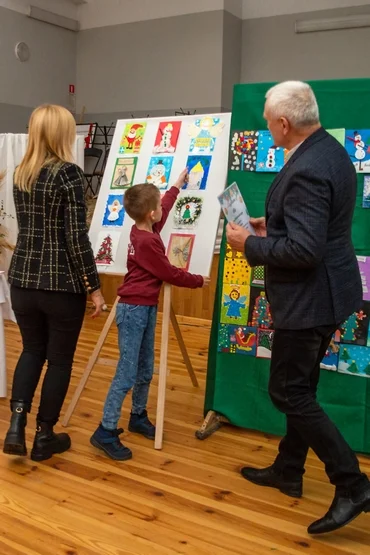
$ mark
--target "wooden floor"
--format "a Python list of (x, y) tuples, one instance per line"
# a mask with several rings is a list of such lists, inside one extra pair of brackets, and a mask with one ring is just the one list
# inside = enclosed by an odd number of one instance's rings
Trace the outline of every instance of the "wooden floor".
[[(114, 369), (108, 362), (117, 359), (116, 334), (112, 329), (102, 355), (106, 362), (96, 367), (71, 422), (70, 431), (73, 443), (72, 451), (37, 465), (28, 459), (13, 459), (0, 453), (0, 555), (7, 555), (191, 555), (245, 555), (288, 554), (335, 555), (348, 554), (365, 555), (370, 553), (370, 515), (361, 517), (342, 531), (326, 538), (312, 539), (306, 534), (306, 527), (313, 520), (323, 515), (331, 501), (333, 491), (326, 478), (321, 463), (312, 455), (308, 460), (304, 499), (295, 501), (273, 490), (258, 488), (240, 478), (239, 469), (244, 464), (265, 466), (271, 463), (276, 452), (277, 438), (226, 426), (206, 441), (195, 440), (194, 433), (202, 421), (209, 325), (199, 326), (194, 322), (181, 325), (201, 386), (200, 391), (192, 388), (179, 354), (175, 340), (171, 337), (170, 354), (171, 375), (168, 388), (165, 426), (165, 442), (163, 451), (154, 451), (152, 444), (143, 438), (127, 433), (124, 439), (135, 455), (130, 462), (116, 463), (99, 454), (89, 443), (89, 438), (99, 421), (108, 385)], [(98, 337), (103, 321), (86, 319), (78, 349), (70, 394), (74, 391), (77, 381)], [(17, 326), (7, 324), (6, 334), (9, 382), (21, 347)], [(8, 401), (0, 400), (1, 437), (3, 438), (8, 424)], [(155, 415), (156, 376), (151, 391), (149, 413)], [(30, 447), (35, 420), (32, 414), (27, 436)], [(126, 427), (129, 414), (129, 401), (122, 414), (122, 425)], [(362, 468), (370, 474), (369, 459), (362, 458)]]

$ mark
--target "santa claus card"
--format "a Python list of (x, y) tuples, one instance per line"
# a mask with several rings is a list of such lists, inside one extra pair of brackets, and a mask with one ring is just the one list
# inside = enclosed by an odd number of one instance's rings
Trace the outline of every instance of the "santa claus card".
[(175, 152), (178, 140), (182, 122), (180, 121), (169, 121), (165, 122), (160, 122), (157, 133), (153, 150), (153, 154), (173, 153)]
[(120, 154), (139, 154), (140, 152), (146, 128), (146, 122), (142, 122), (140, 123), (130, 123), (125, 126), (124, 132), (121, 139), (119, 151)]

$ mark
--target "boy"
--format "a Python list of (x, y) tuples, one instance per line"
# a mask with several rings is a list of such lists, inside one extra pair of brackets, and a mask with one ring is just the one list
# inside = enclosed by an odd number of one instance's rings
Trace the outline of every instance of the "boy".
[(120, 356), (116, 372), (105, 403), (102, 421), (90, 440), (91, 444), (105, 452), (111, 459), (123, 461), (132, 458), (132, 451), (121, 443), (119, 436), (124, 431), (117, 428), (123, 402), (128, 392), (133, 388), (131, 417), (129, 423), (129, 431), (139, 433), (150, 439), (155, 438), (155, 426), (149, 421), (146, 408), (150, 384), (152, 379), (154, 362), (154, 341), (158, 299), (163, 281), (181, 287), (197, 288), (203, 286), (208, 280), (199, 275), (194, 275), (172, 266), (166, 256), (160, 233), (176, 200), (180, 190), (188, 181), (188, 172), (186, 168), (174, 185), (164, 196), (161, 204), (160, 192), (156, 186), (147, 183), (133, 186), (125, 193), (124, 206), (127, 213), (135, 222), (131, 230), (127, 264), (128, 271), (123, 284), (117, 289), (120, 300), (117, 307), (116, 320), (118, 328)]

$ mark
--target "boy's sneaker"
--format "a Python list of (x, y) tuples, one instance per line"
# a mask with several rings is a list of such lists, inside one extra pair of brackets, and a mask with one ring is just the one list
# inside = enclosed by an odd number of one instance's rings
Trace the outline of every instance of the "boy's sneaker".
[(123, 429), (109, 430), (105, 429), (101, 423), (90, 439), (90, 443), (95, 447), (105, 452), (107, 456), (114, 460), (124, 461), (132, 458), (132, 453), (130, 449), (122, 444), (118, 436), (123, 433)]
[(131, 433), (137, 433), (142, 435), (148, 439), (155, 439), (155, 433), (156, 429), (154, 425), (150, 421), (148, 418), (147, 412), (145, 409), (140, 415), (131, 413), (129, 424), (128, 428)]

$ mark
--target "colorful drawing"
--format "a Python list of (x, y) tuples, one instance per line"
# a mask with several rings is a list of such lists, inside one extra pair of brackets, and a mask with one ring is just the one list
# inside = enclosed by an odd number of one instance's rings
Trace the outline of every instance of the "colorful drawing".
[(265, 270), (264, 266), (257, 266), (252, 269), (252, 276), (251, 285), (252, 285), (260, 287), (264, 287), (265, 281)]
[(235, 284), (223, 284), (222, 298), (221, 317), (220, 322), (222, 323), (247, 325), (248, 311), (250, 292), (249, 286), (239, 286)]
[(167, 256), (171, 264), (181, 269), (188, 270), (190, 265), (192, 251), (194, 245), (195, 235), (175, 234), (171, 234), (167, 251)]
[(267, 300), (265, 291), (257, 287), (251, 287), (250, 307), (249, 308), (248, 325), (253, 327), (257, 327), (263, 329), (269, 329), (273, 327), (272, 317), (270, 311), (270, 306)]
[(139, 154), (142, 144), (146, 128), (146, 122), (142, 123), (135, 122), (137, 123), (130, 123), (126, 124), (121, 140), (119, 151), (120, 154)]
[(205, 190), (207, 185), (208, 175), (209, 177), (210, 166), (212, 158), (211, 156), (194, 156), (192, 155), (188, 157), (186, 165), (188, 167), (189, 175), (189, 179), (187, 185), (182, 189), (187, 190)]
[(96, 243), (96, 247), (94, 252), (95, 256), (95, 260), (97, 265), (110, 266), (114, 264), (116, 259), (116, 255), (121, 234), (121, 232), (117, 231), (112, 231), (108, 233), (107, 231), (100, 232)]
[(178, 140), (182, 122), (180, 121), (168, 121), (164, 122), (160, 122), (154, 145), (153, 152), (155, 154), (159, 154), (168, 153), (170, 154), (175, 152)]
[(232, 222), (245, 228), (252, 234), (255, 235), (255, 231), (250, 222), (250, 217), (242, 195), (236, 182), (234, 182), (223, 191), (218, 197), (220, 203), (225, 216), (228, 222)]
[(346, 130), (346, 134), (345, 147), (358, 173), (370, 173), (370, 129), (363, 129), (361, 130)]
[(238, 354), (249, 356), (256, 356), (257, 338), (257, 329), (243, 326), (236, 326), (221, 324), (219, 329), (218, 344), (218, 348), (219, 352)]
[(124, 189), (129, 187), (133, 185), (136, 169), (138, 159), (135, 157), (130, 157), (126, 158), (119, 158), (116, 160), (116, 164), (110, 188), (113, 189)]
[(370, 208), (370, 176), (365, 176), (364, 179), (363, 198), (362, 207), (365, 208)]
[(274, 333), (272, 330), (262, 329), (258, 329), (257, 344), (257, 355), (256, 353), (257, 358), (265, 358), (270, 359), (271, 357), (273, 342)]
[(345, 136), (346, 132), (344, 128), (342, 129), (327, 129), (327, 132), (331, 135), (343, 146), (345, 146)]
[(105, 227), (119, 227), (123, 225), (124, 220), (125, 212), (123, 204), (124, 196), (122, 195), (109, 195), (107, 200), (105, 213), (104, 214), (102, 225)]
[(339, 354), (340, 346), (333, 341), (332, 341), (328, 348), (322, 361), (320, 365), (320, 368), (332, 371), (338, 371)]
[(229, 169), (237, 171), (255, 171), (257, 162), (258, 141), (259, 133), (258, 131), (233, 131), (231, 138), (231, 145), (229, 159)]
[(203, 198), (196, 196), (186, 196), (180, 198), (176, 203), (175, 207), (174, 222), (174, 226), (179, 229), (184, 228), (188, 229), (194, 227), (198, 221), (200, 217), (202, 212)]
[(370, 302), (364, 300), (360, 311), (352, 314), (343, 324), (341, 327), (341, 343), (350, 344), (354, 344), (364, 346), (367, 344), (367, 340), (369, 328), (370, 306)]
[(370, 378), (370, 348), (358, 346), (340, 345), (338, 371), (341, 373), (345, 373)]
[(244, 285), (249, 285), (250, 282), (251, 268), (248, 263), (243, 254), (243, 253), (232, 249), (229, 244), (227, 244), (224, 262), (223, 281), (224, 284), (234, 284), (239, 286)]
[(147, 182), (152, 184), (162, 190), (167, 189), (168, 185), (174, 157), (151, 157), (149, 165), (147, 178)]
[(219, 118), (215, 118), (207, 116), (202, 118), (197, 119), (189, 125), (188, 132), (191, 138), (190, 149), (190, 153), (195, 154), (211, 154), (215, 148), (216, 138), (220, 136), (225, 126), (224, 122)]
[(270, 131), (260, 131), (258, 139), (257, 161), (256, 170), (258, 172), (279, 172), (283, 167), (285, 162), (284, 155), (284, 149), (275, 147), (272, 135), (271, 135)]
[(362, 282), (363, 296), (363, 300), (370, 301), (370, 257), (361, 256), (357, 256), (361, 277)]

